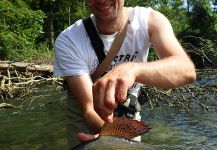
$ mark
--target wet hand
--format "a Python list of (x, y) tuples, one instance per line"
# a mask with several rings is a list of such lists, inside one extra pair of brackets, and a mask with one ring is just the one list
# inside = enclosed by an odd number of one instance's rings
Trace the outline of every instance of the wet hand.
[(90, 141), (95, 139), (99, 137), (99, 134), (95, 134), (95, 135), (83, 133), (82, 132), (77, 134), (77, 139), (82, 142)]

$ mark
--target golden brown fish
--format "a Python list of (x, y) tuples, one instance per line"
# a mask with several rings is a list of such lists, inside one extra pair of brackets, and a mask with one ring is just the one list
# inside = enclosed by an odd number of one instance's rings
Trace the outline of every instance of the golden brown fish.
[(114, 118), (112, 123), (105, 123), (100, 133), (100, 137), (94, 140), (82, 143), (71, 149), (74, 150), (142, 150), (147, 148), (144, 143), (140, 142), (133, 141), (132, 139), (136, 137), (144, 134), (150, 130), (151, 128), (143, 122), (135, 120), (124, 118)]

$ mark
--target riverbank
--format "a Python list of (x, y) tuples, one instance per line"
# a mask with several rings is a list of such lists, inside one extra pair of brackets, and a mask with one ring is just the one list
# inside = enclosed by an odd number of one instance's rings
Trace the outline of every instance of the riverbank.
[(1, 61), (0, 62), (0, 98), (4, 103), (4, 100), (14, 97), (23, 97), (31, 95), (32, 88), (37, 85), (44, 84), (62, 84), (62, 78), (55, 77), (51, 76), (53, 75), (53, 65), (47, 64), (40, 64), (40, 65), (32, 63), (22, 62)]

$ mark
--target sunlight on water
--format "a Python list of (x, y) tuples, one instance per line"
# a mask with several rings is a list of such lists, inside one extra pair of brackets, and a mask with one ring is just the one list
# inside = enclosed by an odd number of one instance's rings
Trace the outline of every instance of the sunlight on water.
[[(199, 150), (197, 149), (213, 150), (217, 150), (217, 112), (207, 112), (198, 107), (193, 108), (192, 113), (187, 113), (186, 111), (179, 108), (170, 107), (166, 106), (161, 107), (151, 111), (146, 107), (144, 108), (142, 120), (150, 124), (153, 129), (147, 134), (143, 136), (143, 141), (148, 144), (157, 149), (184, 149), (182, 150), (188, 149), (192, 149)], [(217, 84), (217, 79), (216, 77), (217, 75), (214, 71), (210, 74), (199, 74), (198, 79), (195, 83), (197, 85), (203, 84), (210, 85), (210, 84), (215, 85)], [(203, 95), (202, 99), (208, 103), (215, 108), (217, 108), (217, 93), (212, 93), (208, 91), (209, 94)]]
[(216, 126), (217, 118), (217, 114), (214, 112), (205, 114), (199, 113), (196, 115), (189, 114), (183, 111), (178, 110), (174, 108), (166, 108), (163, 110), (168, 112), (166, 113), (159, 111), (155, 110), (150, 112), (149, 111), (145, 111), (143, 116), (143, 120), (147, 122), (147, 123), (151, 125), (152, 129), (149, 133), (143, 136), (143, 141), (149, 144), (157, 149), (165, 148), (166, 149), (175, 149), (173, 148), (184, 149), (189, 148), (196, 149), (213, 149), (217, 148), (217, 130)]

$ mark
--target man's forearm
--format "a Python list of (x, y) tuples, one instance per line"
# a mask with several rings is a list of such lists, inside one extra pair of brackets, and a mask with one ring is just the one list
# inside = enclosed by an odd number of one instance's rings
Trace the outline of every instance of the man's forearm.
[(182, 86), (186, 84), (192, 83), (195, 80), (196, 76), (195, 69), (193, 64), (187, 56), (172, 56), (169, 58), (167, 58), (152, 62), (136, 64), (137, 68), (136, 78), (136, 82), (139, 82), (144, 84), (144, 85), (161, 88), (173, 88)]
[(80, 105), (82, 109), (83, 113), (83, 116), (85, 120), (86, 124), (91, 131), (97, 134), (102, 127), (104, 123), (104, 122), (99, 116), (94, 109), (93, 103), (92, 92), (92, 82), (87, 74), (82, 76), (74, 76), (65, 78), (67, 79), (67, 81), (68, 87), (71, 93), (75, 98)]

